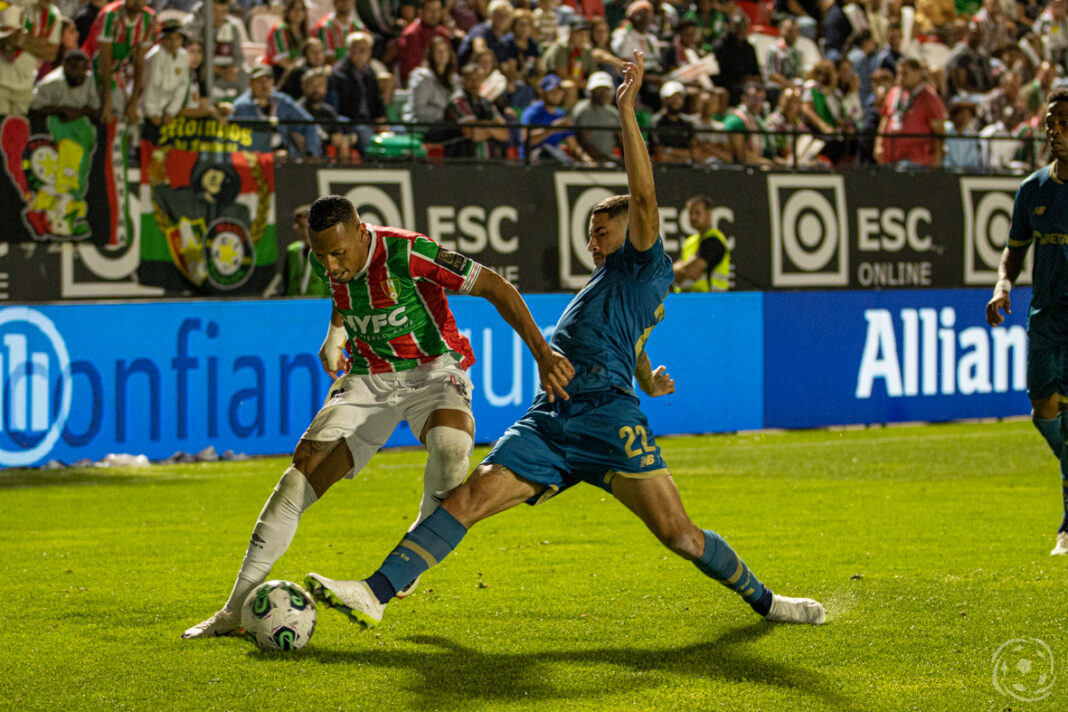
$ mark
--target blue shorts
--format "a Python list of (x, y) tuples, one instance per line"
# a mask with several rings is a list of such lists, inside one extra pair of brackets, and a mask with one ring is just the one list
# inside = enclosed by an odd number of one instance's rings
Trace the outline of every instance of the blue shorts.
[(506, 431), (482, 463), (504, 466), (523, 479), (546, 486), (546, 490), (527, 502), (536, 504), (581, 481), (597, 486), (611, 493), (611, 482), (615, 476), (650, 478), (669, 474), (646, 418), (640, 409), (637, 398), (621, 391), (599, 391), (577, 395), (551, 404), (541, 392), (524, 416)]
[(1027, 373), (1027, 391), (1030, 400), (1043, 400), (1055, 394), (1065, 394), (1068, 389), (1068, 311), (1057, 305), (1051, 305), (1040, 309), (1029, 309), (1027, 326), (1028, 338)]

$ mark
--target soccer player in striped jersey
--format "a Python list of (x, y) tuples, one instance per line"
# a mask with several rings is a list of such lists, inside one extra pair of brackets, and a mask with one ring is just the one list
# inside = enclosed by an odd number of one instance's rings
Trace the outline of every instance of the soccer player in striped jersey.
[(669, 550), (694, 563), (701, 573), (731, 589), (768, 621), (823, 624), (826, 612), (816, 600), (773, 595), (718, 533), (697, 527), (688, 516), (631, 385), (633, 376), (646, 394), (657, 397), (674, 391), (674, 383), (662, 365), (654, 371), (645, 350), (646, 339), (664, 314), (663, 302), (673, 282), (672, 264), (662, 244), (651, 162), (633, 110), (645, 70), (642, 51), (634, 50), (634, 61), (623, 65), (624, 81), (617, 91), (629, 195), (608, 198), (593, 208), (588, 246), (597, 267), (589, 282), (572, 300), (558, 322), (549, 343), (572, 362), (576, 374), (568, 384), (569, 400), (554, 399), (552, 392), (540, 393), (527, 413), (504, 434), (480, 466), (434, 512), (408, 533), (376, 572), (366, 580), (333, 580), (312, 572), (304, 579), (313, 597), (367, 627), (378, 624), (388, 601), (450, 553), (475, 523), (521, 503), (537, 504), (582, 481), (605, 490), (638, 516)]
[(247, 594), (262, 582), (293, 539), (301, 514), (342, 477), (353, 477), (385, 443), (400, 421), (405, 419), (428, 451), (418, 523), (429, 516), (466, 475), (474, 432), (467, 369), (475, 360), (468, 340), (458, 332), (444, 290), (484, 297), (523, 339), (536, 359), (542, 386), (550, 399), (569, 397), (564, 388), (574, 372), (568, 360), (548, 345), (516, 288), (493, 271), (420, 235), (403, 229), (363, 224), (352, 203), (341, 195), (317, 199), (308, 213), (308, 229), (317, 272), (329, 284), (333, 297), (332, 319), (320, 355), (324, 368), (336, 379), (325, 403), (298, 444), (292, 461), (262, 510), (230, 597), (221, 611), (183, 633), (184, 639), (232, 634), (240, 630), (240, 609)]

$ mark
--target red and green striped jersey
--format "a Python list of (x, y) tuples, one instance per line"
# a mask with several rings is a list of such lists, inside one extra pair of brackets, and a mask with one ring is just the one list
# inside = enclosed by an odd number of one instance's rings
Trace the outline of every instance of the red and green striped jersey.
[[(53, 32), (56, 28), (61, 16), (57, 7), (49, 2), (43, 6), (36, 4), (25, 7), (24, 30), (26, 34), (33, 37), (50, 41), (55, 41), (58, 45), (59, 33), (52, 37)], [(17, 58), (23, 54), (23, 50), (19, 49), (14, 53), (13, 58)]]
[(266, 39), (266, 63), (272, 66), (278, 64), (279, 59), (297, 59), (300, 55), (300, 49), (303, 41), (284, 21), (278, 23), (270, 30)]
[(154, 11), (146, 6), (137, 16), (131, 17), (127, 15), (124, 0), (115, 0), (102, 8), (94, 21), (88, 37), (82, 48), (91, 59), (96, 71), (100, 44), (105, 43), (111, 44), (112, 50), (113, 72), (122, 83), (126, 67), (137, 46), (150, 47), (155, 41), (156, 24)]
[(339, 283), (330, 278), (319, 261), (313, 258), (312, 265), (319, 278), (330, 284), (334, 307), (341, 313), (351, 345), (350, 373), (357, 374), (397, 372), (411, 369), (445, 354), (451, 354), (465, 370), (476, 362), (470, 344), (459, 332), (445, 296), (445, 289), (465, 294), (471, 291), (482, 268), (480, 264), (440, 246), (424, 235), (393, 227), (367, 225), (370, 237), (369, 258), (364, 268), (347, 283)]
[(364, 26), (354, 11), (351, 15), (347, 24), (338, 20), (335, 13), (331, 12), (319, 20), (314, 29), (314, 34), (324, 43), (327, 57), (332, 57), (337, 60), (342, 60), (348, 53), (346, 37), (351, 33), (365, 30)]

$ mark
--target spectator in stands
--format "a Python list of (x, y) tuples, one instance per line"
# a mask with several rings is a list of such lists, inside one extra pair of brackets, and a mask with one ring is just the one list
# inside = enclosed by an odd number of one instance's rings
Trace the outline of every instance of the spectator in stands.
[(699, 30), (695, 20), (687, 17), (680, 20), (675, 34), (672, 40), (662, 48), (662, 72), (668, 73), (697, 61), (705, 53), (701, 46)]
[(726, 13), (721, 10), (720, 3), (715, 0), (697, 0), (682, 19), (692, 19), (697, 25), (703, 54), (710, 53), (716, 44), (729, 30), (729, 19)]
[(564, 0), (564, 4), (573, 10), (576, 16), (580, 16), (590, 20), (596, 17), (603, 17), (605, 13), (605, 5), (604, 0)]
[(622, 82), (620, 70), (624, 63), (622, 59), (614, 55), (611, 48), (611, 29), (607, 21), (603, 18), (595, 18), (591, 21), (591, 53), (598, 64), (597, 70), (608, 72), (617, 84)]
[(862, 166), (872, 166), (877, 164), (874, 155), (874, 148), (877, 132), (882, 119), (882, 108), (887, 94), (895, 81), (894, 75), (886, 69), (877, 69), (871, 73), (870, 80), (872, 92), (864, 105), (864, 111), (857, 143), (858, 147), (857, 165)]
[(543, 72), (540, 65), (542, 50), (534, 36), (534, 23), (533, 14), (530, 10), (521, 9), (514, 11), (511, 31), (503, 37), (503, 55), (505, 59), (500, 62), (501, 71), (507, 76), (515, 76), (526, 81), (536, 81)]
[(352, 33), (365, 31), (365, 27), (355, 11), (355, 0), (333, 0), (334, 11), (324, 16), (318, 20), (313, 30), (313, 34), (322, 41), (329, 61), (333, 62), (343, 60), (348, 52), (348, 38)]
[(577, 16), (572, 19), (568, 38), (558, 40), (545, 50), (543, 58), (543, 67), (545, 72), (555, 74), (563, 78), (573, 80), (580, 88), (585, 86), (586, 78), (596, 70), (596, 63), (592, 55), (590, 41), (590, 26), (585, 17)]
[(327, 156), (332, 156), (344, 161), (350, 159), (352, 143), (350, 134), (342, 128), (339, 116), (336, 111), (326, 100), (331, 70), (325, 66), (308, 70), (303, 76), (302, 81), (303, 97), (296, 103), (307, 112), (316, 122), (316, 129), (322, 145), (326, 148), (324, 152)]
[(560, 13), (557, 12), (558, 0), (539, 0), (533, 14), (536, 39), (541, 47), (547, 47), (557, 40), (561, 23)]
[(614, 55), (623, 58), (632, 58), (634, 50), (642, 50), (645, 55), (645, 72), (640, 95), (643, 104), (654, 109), (660, 109), (659, 88), (662, 83), (661, 70), (661, 42), (651, 30), (651, 25), (654, 14), (653, 4), (648, 0), (634, 0), (627, 7), (626, 16), (629, 22), (616, 29), (612, 34), (611, 47)]
[(304, 204), (294, 210), (292, 227), (298, 238), (289, 243), (286, 249), (286, 281), (285, 296), (326, 297), (331, 295), (330, 286), (321, 279), (314, 275), (311, 260), (310, 242), (308, 233), (307, 220), (310, 210), (310, 205)]
[(146, 118), (155, 128), (168, 123), (185, 107), (191, 81), (188, 53), (183, 47), (184, 36), (181, 30), (181, 21), (176, 18), (169, 18), (162, 24), (160, 41), (146, 54), (146, 84), (143, 100), (143, 110)]
[(769, 46), (764, 67), (768, 82), (783, 88), (791, 86), (802, 79), (802, 62), (799, 50), (795, 46), (800, 33), (798, 22), (792, 18), (787, 18), (780, 24), (780, 36), (778, 40)]
[[(229, 15), (229, 0), (214, 0), (212, 7), (212, 20), (214, 31), (214, 43), (213, 62), (214, 70), (213, 93), (209, 100), (213, 103), (224, 101), (229, 102), (247, 90), (249, 82), (248, 74), (245, 70), (245, 58), (242, 46), (243, 30), (238, 19)], [(201, 18), (197, 14), (186, 29), (189, 36), (199, 38), (205, 37)]]
[(268, 127), (258, 126), (252, 130), (252, 150), (259, 152), (273, 151), (277, 156), (314, 157), (323, 155), (320, 138), (310, 115), (287, 95), (274, 90), (273, 70), (269, 65), (259, 64), (250, 72), (250, 88), (233, 102), (233, 119), (255, 119), (266, 121), (271, 119), (290, 120), (304, 120), (307, 124), (279, 124)]
[[(409, 94), (403, 117), (404, 123), (441, 123), (452, 96), (460, 87), (456, 58), (449, 39), (435, 35), (427, 47), (423, 63), (409, 74)], [(419, 133), (423, 133), (428, 143), (441, 143), (455, 133), (440, 126), (431, 126), (416, 128)]]
[(979, 169), (982, 165), (979, 146), (970, 126), (976, 115), (977, 109), (975, 103), (965, 99), (956, 99), (951, 102), (949, 108), (949, 120), (945, 122), (945, 154), (943, 160), (943, 167), (955, 169)]
[(949, 97), (962, 97), (977, 101), (981, 100), (981, 96), (993, 88), (992, 70), (989, 57), (983, 52), (984, 31), (982, 25), (972, 22), (968, 24), (966, 37), (954, 47), (946, 63)]
[(876, 69), (886, 69), (892, 73), (896, 73), (896, 67), (898, 62), (903, 56), (900, 48), (903, 37), (900, 23), (896, 22), (891, 22), (888, 26), (886, 32), (886, 39), (884, 47), (878, 51), (873, 62), (873, 71)]
[(305, 42), (302, 48), (300, 57), (284, 72), (278, 84), (278, 89), (296, 100), (303, 96), (302, 82), (304, 74), (309, 70), (321, 67), (330, 67), (333, 62), (328, 63), (324, 45), (321, 40), (316, 37), (309, 37)]
[(189, 62), (190, 78), (189, 91), (184, 106), (179, 112), (179, 116), (193, 118), (210, 117), (225, 123), (232, 110), (232, 104), (225, 102), (214, 104), (207, 98), (200, 72), (204, 54), (202, 41), (196, 38), (187, 37), (185, 47)]
[(1044, 60), (1038, 67), (1034, 79), (1021, 89), (1020, 94), (1021, 101), (1029, 115), (1034, 115), (1044, 111), (1047, 97), (1056, 77), (1056, 71), (1052, 63)]
[[(461, 86), (452, 96), (444, 115), (445, 121), (458, 127), (446, 150), (446, 155), (457, 157), (475, 157), (480, 158), (499, 157), (503, 156), (503, 146), (509, 141), (509, 131), (502, 116), (493, 104), (480, 95), (480, 89), (485, 76), (483, 70), (476, 64), (472, 63), (464, 66), (461, 72)], [(488, 124), (493, 126), (466, 126), (473, 123)]]
[(1048, 5), (1036, 21), (1033, 29), (1035, 34), (1041, 38), (1044, 49), (1044, 58), (1050, 60), (1063, 71), (1068, 70), (1068, 0), (1050, 0)]
[(923, 65), (915, 58), (907, 57), (899, 62), (897, 75), (898, 83), (888, 93), (882, 107), (882, 116), (875, 145), (874, 156), (877, 162), (884, 165), (898, 165), (931, 167), (941, 165), (944, 151), (943, 138), (945, 127), (946, 112), (942, 100), (926, 81)]
[(66, 53), (74, 49), (80, 48), (77, 30), (72, 19), (63, 15), (60, 19), (60, 36), (58, 50), (54, 59), (50, 61), (42, 61), (39, 66), (37, 74), (38, 81), (54, 69), (61, 67)]
[(855, 130), (855, 126), (845, 112), (835, 64), (830, 59), (820, 59), (812, 68), (803, 88), (801, 113), (806, 124), (811, 130), (824, 144), (821, 154), (833, 163), (837, 162), (850, 155), (848, 142)]
[(649, 132), (653, 151), (653, 161), (665, 163), (687, 163), (693, 161), (693, 148), (695, 141), (695, 132), (694, 127), (688, 116), (683, 113), (687, 99), (685, 86), (677, 81), (668, 81), (663, 84), (660, 91), (661, 109), (653, 116)]
[(110, 0), (87, 0), (75, 13), (73, 18), (78, 34), (78, 45), (83, 46), (89, 38), (91, 29), (96, 18), (100, 11)]
[(943, 40), (951, 44), (956, 41), (956, 33), (955, 24), (958, 14), (954, 0), (916, 0), (914, 22), (914, 32), (926, 34), (936, 34)]
[(982, 8), (973, 16), (972, 21), (982, 27), (984, 39), (982, 49), (987, 56), (992, 56), (1001, 46), (1016, 43), (1016, 27), (1015, 22), (1005, 15), (999, 0), (983, 0)]
[(488, 15), (488, 9), (486, 0), (447, 0), (445, 13), (449, 16), (449, 21), (457, 30), (461, 37), (467, 33), (480, 22), (484, 21)]
[(132, 125), (138, 123), (138, 108), (144, 84), (145, 54), (154, 43), (156, 26), (154, 13), (144, 5), (144, 0), (118, 0), (104, 7), (97, 17), (84, 49), (93, 61), (93, 71), (97, 80), (101, 103), (101, 120), (106, 123), (117, 117)]
[(1020, 98), (1020, 78), (1012, 71), (1001, 71), (998, 80), (998, 87), (986, 94), (979, 106), (976, 118), (972, 125), (973, 132), (978, 133), (982, 128), (1002, 121), (1010, 130), (1027, 120), (1028, 116), (1024, 105)]
[(1011, 122), (1015, 119), (1013, 107), (1006, 106), (1002, 115), (998, 120), (985, 126), (979, 133), (978, 141), (983, 169), (995, 171), (1001, 171), (1015, 167), (1015, 158), (1021, 142), (1012, 134), (1016, 125)]
[[(808, 149), (814, 138), (801, 117), (801, 89), (793, 86), (781, 91), (776, 109), (767, 117), (764, 123), (767, 130), (773, 133), (770, 140), (774, 152), (773, 157), (777, 163), (789, 166), (797, 165), (802, 167), (813, 163), (816, 155), (810, 155)], [(811, 154), (819, 153), (816, 148)]]
[(670, 40), (676, 31), (679, 20), (678, 12), (675, 6), (667, 0), (660, 0), (651, 3), (654, 10), (650, 24), (649, 32), (661, 40), (661, 45)]
[(334, 107), (340, 114), (357, 123), (354, 128), (359, 137), (357, 148), (362, 153), (366, 152), (375, 132), (386, 128), (386, 112), (377, 77), (370, 64), (373, 40), (369, 34), (364, 32), (355, 32), (348, 37), (348, 55), (333, 66), (330, 93), (335, 102)]
[(66, 54), (62, 65), (48, 74), (36, 84), (34, 97), (28, 110), (48, 115), (57, 115), (63, 121), (72, 121), (83, 116), (95, 118), (99, 112), (100, 102), (95, 83), (89, 76), (89, 57), (79, 49), (74, 49)]
[(732, 154), (732, 161), (737, 164), (771, 166), (774, 162), (772, 158), (775, 149), (766, 132), (766, 126), (762, 116), (766, 99), (766, 95), (763, 85), (757, 82), (750, 82), (745, 85), (742, 101), (724, 121), (724, 130), (728, 133)]
[(264, 61), (273, 68), (276, 80), (280, 80), (283, 73), (295, 65), (300, 56), (300, 52), (308, 37), (307, 9), (304, 0), (285, 0), (282, 18), (268, 33), (266, 41), (266, 52)]
[(823, 56), (834, 61), (843, 56), (848, 39), (853, 34), (854, 30), (852, 23), (845, 11), (846, 6), (850, 4), (853, 0), (833, 0), (825, 14), (823, 21)]
[(801, 34), (814, 41), (817, 39), (819, 29), (823, 19), (823, 11), (819, 0), (774, 0), (774, 10), (777, 16), (790, 16), (798, 22)]
[(858, 32), (850, 38), (849, 46), (846, 55), (852, 64), (854, 72), (859, 79), (858, 92), (862, 106), (866, 106), (871, 97), (872, 90), (870, 77), (875, 68), (876, 43), (869, 28)]
[(728, 163), (732, 161), (732, 154), (728, 136), (723, 130), (729, 106), (729, 93), (723, 87), (715, 87), (710, 91), (701, 93), (697, 100), (698, 111), (691, 117), (696, 133), (694, 147), (694, 161), (701, 163)]
[(521, 116), (521, 123), (526, 126), (539, 126), (527, 130), (527, 135), (521, 150), (521, 157), (525, 156), (527, 146), (531, 148), (529, 157), (531, 162), (554, 161), (569, 164), (574, 162), (573, 156), (578, 155), (581, 149), (568, 127), (572, 126), (572, 121), (561, 107), (565, 92), (560, 77), (554, 74), (547, 74), (542, 79), (539, 86), (543, 98), (528, 106)]
[(423, 0), (420, 6), (418, 18), (405, 27), (397, 42), (398, 62), (398, 70), (402, 84), (407, 85), (412, 71), (423, 63), (427, 55), (427, 50), (433, 38), (438, 37), (450, 40), (450, 31), (442, 24), (443, 14), (442, 0)]
[(494, 0), (488, 5), (489, 19), (477, 25), (470, 30), (462, 42), (457, 52), (458, 63), (462, 66), (468, 63), (476, 50), (484, 48), (489, 49), (497, 56), (499, 62), (504, 59), (503, 37), (511, 30), (514, 9), (508, 0)]
[(613, 103), (616, 88), (614, 80), (607, 72), (599, 71), (590, 75), (586, 88), (588, 97), (579, 101), (572, 113), (574, 124), (576, 141), (585, 153), (597, 164), (616, 164), (619, 160), (616, 155), (616, 148), (622, 144), (619, 134), (620, 119), (618, 111)]
[(3, 8), (0, 23), (9, 28), (18, 28), (5, 35), (0, 50), (0, 115), (11, 114), (25, 115), (34, 97), (34, 84), (38, 75), (39, 63), (54, 61), (58, 53), (61, 24), (59, 10), (46, 0), (42, 0), (25, 5), (9, 5)]
[(747, 15), (739, 14), (734, 17), (730, 32), (723, 37), (714, 51), (715, 56), (720, 68), (720, 74), (713, 78), (716, 84), (724, 87), (728, 90), (732, 107), (740, 102), (747, 84), (754, 81), (762, 82), (761, 70), (754, 46), (747, 41), (749, 30), (749, 21)]
[[(1033, 67), (1037, 67), (1047, 58), (1046, 49), (1042, 37), (1031, 31), (1027, 31), (1021, 37), (1017, 45), (1026, 57)], [(1060, 66), (1054, 63), (1055, 67)]]

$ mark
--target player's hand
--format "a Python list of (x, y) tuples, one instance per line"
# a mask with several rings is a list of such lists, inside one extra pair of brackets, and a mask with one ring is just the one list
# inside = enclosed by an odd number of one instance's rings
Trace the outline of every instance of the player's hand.
[(654, 397), (670, 394), (675, 392), (675, 383), (672, 377), (668, 374), (664, 365), (660, 365), (652, 372), (650, 389), (646, 391), (647, 395)]
[(998, 326), (1004, 322), (1004, 318), (1000, 311), (1003, 310), (1007, 314), (1011, 314), (1011, 302), (1009, 292), (999, 289), (986, 305), (986, 321), (991, 326)]
[(564, 388), (574, 376), (574, 368), (566, 357), (561, 353), (550, 348), (540, 357), (536, 359), (538, 367), (541, 384), (547, 395), (549, 402), (554, 402), (555, 398), (569, 399), (569, 395)]
[(326, 338), (319, 352), (319, 356), (323, 367), (327, 374), (335, 381), (349, 369), (350, 360), (346, 353), (348, 342), (347, 335), (343, 327), (331, 325)]
[(617, 90), (617, 107), (633, 109), (641, 86), (644, 74), (644, 53), (636, 49), (634, 53), (634, 62), (625, 62), (622, 68), (623, 74), (623, 82)]

